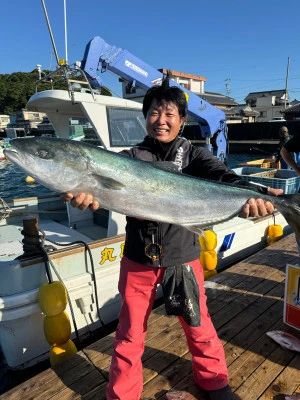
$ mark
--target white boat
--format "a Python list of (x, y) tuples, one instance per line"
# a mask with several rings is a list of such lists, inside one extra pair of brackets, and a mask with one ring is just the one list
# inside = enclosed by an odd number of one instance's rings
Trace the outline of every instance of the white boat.
[[(43, 315), (38, 304), (37, 297), (39, 286), (48, 281), (43, 258), (39, 255), (23, 257), (22, 230), (24, 217), (30, 215), (39, 217), (39, 227), (45, 234), (44, 244), (54, 248), (48, 254), (57, 272), (68, 290), (79, 335), (86, 336), (101, 326), (97, 309), (99, 305), (101, 319), (105, 324), (117, 319), (120, 302), (117, 287), (120, 260), (124, 243), (125, 217), (117, 213), (101, 209), (93, 213), (72, 208), (62, 202), (58, 194), (37, 198), (15, 199), (0, 203), (0, 344), (5, 362), (10, 369), (20, 369), (36, 364), (49, 356), (49, 345), (44, 337), (43, 326)], [(47, 90), (34, 94), (27, 103), (27, 109), (46, 113), (58, 136), (68, 138), (70, 134), (70, 121), (84, 122), (84, 128), (73, 135), (73, 139), (86, 141), (113, 151), (119, 151), (140, 142), (146, 134), (144, 119), (141, 109), (142, 105), (133, 101), (98, 94), (91, 90), (79, 91)], [(237, 217), (228, 222), (212, 227), (217, 236), (218, 269), (224, 268), (232, 263), (249, 255), (267, 245), (267, 227), (274, 223), (272, 215), (268, 217), (244, 220)], [(83, 244), (75, 244), (65, 247), (49, 242), (48, 239), (63, 243), (81, 241), (89, 244), (93, 261), (93, 266), (88, 258)], [(290, 230), (281, 214), (276, 213), (276, 223), (283, 226), (286, 235)], [(75, 337), (75, 326), (72, 322), (72, 337)], [(53, 268), (52, 273), (54, 280), (58, 280)], [(71, 316), (71, 311), (68, 305), (67, 311)]]

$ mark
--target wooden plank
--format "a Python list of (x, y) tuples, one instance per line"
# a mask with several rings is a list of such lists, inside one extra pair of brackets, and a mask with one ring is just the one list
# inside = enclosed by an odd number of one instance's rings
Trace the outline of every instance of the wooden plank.
[(283, 369), (286, 364), (290, 363), (294, 356), (293, 352), (277, 347), (268, 357), (251, 375), (235, 392), (238, 396), (239, 395), (242, 399), (247, 398), (247, 400), (257, 400), (262, 394), (267, 386), (271, 385), (278, 375)]
[(265, 285), (265, 280), (274, 274), (277, 269), (285, 270), (285, 263), (283, 260), (277, 264), (274, 262), (272, 266), (260, 265), (262, 266), (255, 265), (255, 274), (253, 271), (253, 267), (250, 262), (248, 263), (240, 263), (238, 268), (236, 267), (225, 272), (227, 277), (226, 286), (215, 285), (215, 277), (210, 281), (206, 291), (208, 298), (208, 305), (210, 314), (212, 315), (223, 308), (224, 304), (230, 303), (248, 291), (254, 290), (259, 293), (259, 287), (255, 287), (260, 284)]
[[(239, 394), (238, 389), (242, 387), (241, 391), (244, 397), (247, 390), (251, 393), (250, 387), (244, 388), (250, 378), (255, 374), (255, 372), (278, 347), (278, 344), (268, 337), (268, 336), (264, 334), (257, 340), (234, 361), (228, 366), (229, 378), (229, 383), (233, 390)], [(282, 331), (285, 327), (281, 319), (276, 324), (272, 326), (272, 330), (277, 329)], [(260, 376), (261, 380), (260, 384), (264, 385), (264, 389), (268, 386), (266, 380)], [(256, 392), (254, 399), (258, 399), (262, 392), (258, 393)], [(252, 399), (250, 396), (248, 400)]]
[[(76, 380), (75, 382), (67, 386), (62, 390), (59, 391), (52, 394), (48, 397), (54, 400), (62, 400), (81, 399), (83, 395), (90, 392), (91, 390), (99, 388), (99, 384), (103, 383), (107, 383), (100, 374), (98, 370), (95, 369), (88, 374), (87, 374), (81, 379)], [(33, 399), (42, 399), (42, 397), (35, 398)]]
[[(244, 296), (251, 298), (246, 301), (247, 306), (240, 313), (236, 313), (235, 317), (231, 319), (229, 314), (228, 319), (229, 321), (222, 326), (218, 331), (218, 335), (223, 342), (227, 342), (231, 339), (243, 329), (247, 327), (253, 323), (260, 315), (265, 315), (263, 314), (275, 304), (278, 300), (277, 295), (283, 297), (284, 289), (284, 282), (275, 286), (270, 292), (270, 297), (260, 297), (253, 301), (254, 296), (248, 294)], [(218, 312), (218, 314), (213, 316), (213, 321), (218, 318), (221, 319)], [(228, 307), (230, 311), (226, 311), (227, 315), (232, 309), (232, 307)], [(233, 308), (235, 306), (238, 308), (236, 304), (233, 304)], [(283, 303), (282, 305), (282, 311), (283, 309)]]
[(274, 323), (274, 318), (281, 322), (283, 320), (280, 316), (282, 312), (283, 303), (277, 300), (270, 308), (260, 315), (255, 319), (246, 327), (242, 330), (235, 336), (228, 340), (224, 347), (226, 358), (227, 364), (228, 366), (241, 356), (241, 355), (262, 336), (273, 327)]
[(191, 360), (190, 354), (188, 354), (183, 357), (178, 359), (172, 364), (167, 368), (163, 370), (160, 374), (156, 376), (149, 382), (144, 386), (143, 397), (151, 397), (159, 395), (161, 396), (181, 381), (186, 377), (192, 373)]
[(291, 395), (296, 392), (296, 391), (300, 386), (300, 355), (298, 352), (291, 361), (282, 371), (270, 385), (268, 388), (259, 399), (264, 400), (271, 399), (275, 396), (279, 394)]
[[(169, 342), (165, 342), (160, 346), (161, 348), (155, 354), (145, 360), (143, 356), (143, 368), (144, 383), (148, 382), (164, 370), (170, 366), (182, 356), (188, 353), (189, 349), (188, 348), (187, 342), (181, 327), (178, 322), (177, 327), (178, 331), (181, 331), (181, 336), (174, 342), (167, 344)], [(147, 346), (148, 349), (148, 343)]]
[(19, 399), (26, 400), (42, 398), (49, 398), (58, 391), (63, 389), (77, 380), (82, 378), (86, 374), (95, 369), (93, 365), (88, 361), (82, 352), (80, 352), (69, 358), (69, 359), (53, 368), (50, 368), (42, 372), (36, 376), (24, 382), (17, 387), (12, 389), (0, 396), (1, 400), (8, 399), (12, 400)]
[(86, 400), (106, 400), (106, 394), (105, 396), (106, 386), (106, 382), (105, 384), (101, 384), (92, 390), (84, 394), (81, 398), (81, 399)]

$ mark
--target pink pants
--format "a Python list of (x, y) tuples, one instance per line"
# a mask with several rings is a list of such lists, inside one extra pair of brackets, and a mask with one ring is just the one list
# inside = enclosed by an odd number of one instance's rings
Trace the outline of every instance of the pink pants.
[[(119, 289), (122, 299), (122, 303), (116, 335), (114, 342), (114, 352), (112, 358), (106, 396), (106, 400), (139, 400), (143, 389), (143, 375), (141, 358), (144, 351), (144, 344), (147, 328), (147, 323), (156, 295), (157, 284), (161, 283), (165, 269), (148, 267), (123, 257), (121, 263)], [(207, 310), (203, 272), (199, 260), (187, 263), (192, 266), (199, 285), (200, 299), (201, 327), (190, 327), (179, 317), (180, 322), (184, 330), (192, 357), (192, 363), (194, 378), (197, 385), (205, 390), (216, 390), (225, 387), (228, 383), (228, 376), (224, 352), (222, 344), (218, 337)]]

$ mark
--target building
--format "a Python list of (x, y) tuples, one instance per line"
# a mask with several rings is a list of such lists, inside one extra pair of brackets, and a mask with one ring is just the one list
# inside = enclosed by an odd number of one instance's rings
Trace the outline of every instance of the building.
[(34, 130), (37, 129), (38, 124), (40, 124), (43, 120), (43, 118), (47, 115), (44, 113), (37, 112), (33, 111), (30, 111), (26, 109), (23, 109), (16, 112), (15, 128), (22, 128), (24, 129), (26, 133), (30, 133)]
[(290, 120), (300, 120), (300, 102), (294, 101), (290, 104), (295, 104), (290, 107), (286, 109), (282, 110), (284, 117), (287, 121)]
[(4, 133), (6, 129), (10, 122), (10, 116), (8, 115), (0, 115), (0, 133)]
[[(189, 90), (197, 94), (204, 94), (204, 82), (206, 82), (206, 78), (204, 77), (186, 73), (170, 70), (162, 69), (158, 69), (158, 71), (166, 75), (167, 75), (168, 71), (171, 75), (171, 78), (177, 83)], [(122, 82), (122, 92), (123, 98), (130, 99), (142, 103), (146, 91), (138, 87), (134, 87), (128, 86), (128, 83), (124, 79), (120, 78), (119, 81)]]
[[(205, 92), (204, 85), (206, 81), (205, 77), (178, 71), (169, 70), (163, 68), (157, 70), (165, 75), (169, 73), (171, 78), (177, 83), (196, 94), (204, 100), (214, 106), (224, 111), (226, 115), (230, 115), (229, 109), (230, 110), (238, 105), (233, 98), (221, 94), (209, 92)], [(142, 103), (146, 91), (140, 88), (128, 86), (128, 83), (124, 80), (120, 78), (119, 81), (122, 82), (122, 92), (123, 98), (130, 99)], [(187, 123), (192, 124), (196, 123), (190, 116)]]
[(284, 89), (280, 90), (276, 90), (257, 92), (253, 92), (249, 93), (245, 99), (246, 104), (256, 111), (259, 112), (259, 116), (257, 118), (257, 122), (266, 122), (271, 120), (276, 117), (282, 117), (284, 108), (289, 106), (289, 97), (288, 92)]
[(249, 123), (256, 122), (256, 121), (260, 114), (259, 112), (254, 110), (247, 104), (242, 104), (236, 106), (225, 112), (226, 113), (227, 123)]

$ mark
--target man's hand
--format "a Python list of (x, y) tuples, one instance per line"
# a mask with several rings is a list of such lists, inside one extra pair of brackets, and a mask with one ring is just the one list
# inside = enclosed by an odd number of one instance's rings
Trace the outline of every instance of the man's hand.
[[(248, 200), (248, 202), (244, 205), (243, 209), (239, 215), (239, 217), (243, 218), (254, 217), (265, 216), (273, 213), (274, 211), (274, 205), (269, 201), (264, 201), (263, 199), (259, 198), (256, 199), (252, 198)], [(271, 195), (277, 196), (283, 194), (283, 189), (268, 188), (268, 194)]]
[(70, 203), (73, 207), (78, 208), (81, 210), (84, 210), (88, 208), (92, 211), (96, 211), (100, 206), (99, 202), (93, 199), (93, 196), (87, 193), (80, 193), (75, 196), (72, 193), (68, 192), (62, 194), (61, 199), (62, 201), (66, 202), (70, 201)]

